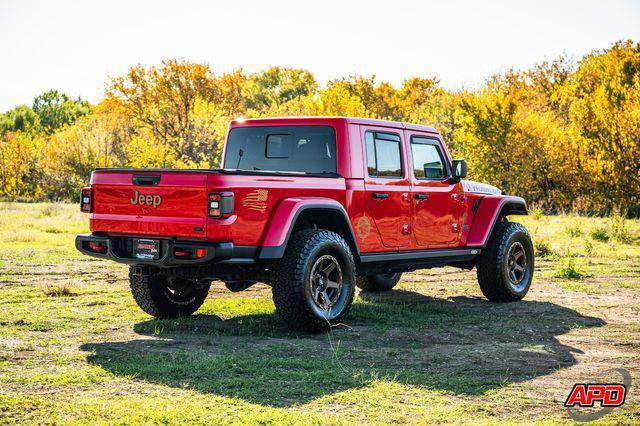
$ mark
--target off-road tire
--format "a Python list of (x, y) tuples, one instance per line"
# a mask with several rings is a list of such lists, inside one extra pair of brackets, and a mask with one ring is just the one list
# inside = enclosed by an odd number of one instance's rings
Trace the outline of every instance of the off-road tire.
[(356, 284), (362, 291), (371, 292), (378, 292), (391, 290), (395, 287), (402, 277), (402, 272), (390, 274), (361, 275), (358, 275)]
[[(339, 235), (331, 231), (306, 229), (297, 232), (291, 237), (283, 258), (275, 265), (272, 277), (272, 284), (273, 300), (278, 314), (282, 321), (291, 329), (308, 332), (317, 332), (327, 330), (333, 325), (340, 323), (349, 311), (354, 297), (355, 285), (355, 265), (351, 251), (345, 240)], [(323, 311), (320, 307), (315, 305), (313, 301), (311, 272), (320, 257), (331, 255), (338, 262), (342, 276), (341, 285), (335, 304), (329, 310)]]
[[(520, 300), (526, 295), (532, 282), (534, 267), (534, 254), (532, 240), (526, 228), (521, 224), (514, 222), (509, 222), (505, 220), (497, 223), (477, 264), (477, 277), (482, 293), (492, 302), (508, 302)], [(518, 243), (522, 247), (525, 257), (526, 264), (524, 274), (521, 281), (515, 286), (509, 277), (509, 254), (511, 247)]]
[(179, 297), (172, 294), (168, 287), (168, 279), (166, 276), (151, 274), (134, 275), (134, 267), (130, 267), (129, 276), (131, 292), (138, 306), (145, 312), (155, 317), (162, 318), (170, 318), (190, 315), (197, 311), (204, 302), (208, 294), (210, 284), (202, 284), (197, 287), (194, 286), (184, 297)]

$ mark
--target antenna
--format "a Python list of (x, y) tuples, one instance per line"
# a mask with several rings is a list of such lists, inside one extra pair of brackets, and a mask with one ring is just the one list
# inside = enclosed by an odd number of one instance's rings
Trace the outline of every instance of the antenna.
[(238, 159), (236, 167), (236, 169), (239, 169), (239, 166), (244, 153), (243, 149), (240, 149), (238, 153), (239, 158)]

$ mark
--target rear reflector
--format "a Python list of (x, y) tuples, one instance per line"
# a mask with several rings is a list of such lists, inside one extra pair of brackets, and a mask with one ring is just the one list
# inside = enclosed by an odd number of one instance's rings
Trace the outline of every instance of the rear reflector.
[(89, 250), (96, 252), (106, 253), (107, 251), (107, 247), (106, 243), (100, 242), (88, 241), (88, 246)]
[(174, 250), (174, 257), (179, 258), (188, 259), (199, 258), (203, 258), (206, 256), (207, 250), (203, 248), (199, 248), (195, 249), (188, 247), (176, 247)]

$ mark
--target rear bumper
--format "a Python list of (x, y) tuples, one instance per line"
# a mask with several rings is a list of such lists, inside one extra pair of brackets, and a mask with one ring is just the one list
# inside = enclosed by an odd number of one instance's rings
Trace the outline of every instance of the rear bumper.
[[(76, 235), (75, 246), (83, 254), (99, 258), (109, 259), (121, 263), (133, 265), (151, 265), (163, 267), (185, 266), (210, 263), (253, 263), (257, 248), (252, 246), (235, 246), (230, 242), (223, 242), (217, 243), (185, 241), (160, 239), (160, 257), (156, 259), (144, 259), (136, 258), (128, 248), (134, 237), (116, 237), (87, 234)], [(175, 248), (186, 249), (206, 248), (206, 255), (201, 258), (182, 259), (174, 257)], [(100, 252), (89, 249), (89, 242), (101, 243), (107, 247), (106, 252)]]

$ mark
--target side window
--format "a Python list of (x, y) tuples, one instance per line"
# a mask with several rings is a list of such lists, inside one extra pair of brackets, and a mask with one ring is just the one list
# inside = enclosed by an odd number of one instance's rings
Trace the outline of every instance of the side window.
[(375, 146), (373, 132), (366, 132), (365, 135), (366, 150), (367, 162), (367, 167), (369, 176), (377, 176), (376, 156), (375, 151)]
[(396, 134), (367, 131), (365, 134), (365, 140), (367, 160), (367, 167), (369, 176), (375, 177), (394, 178), (401, 178), (403, 174), (400, 148), (401, 142), (400, 136)]
[(447, 171), (444, 159), (436, 140), (417, 137), (412, 137), (411, 142), (414, 176), (418, 179), (444, 179), (447, 175)]

